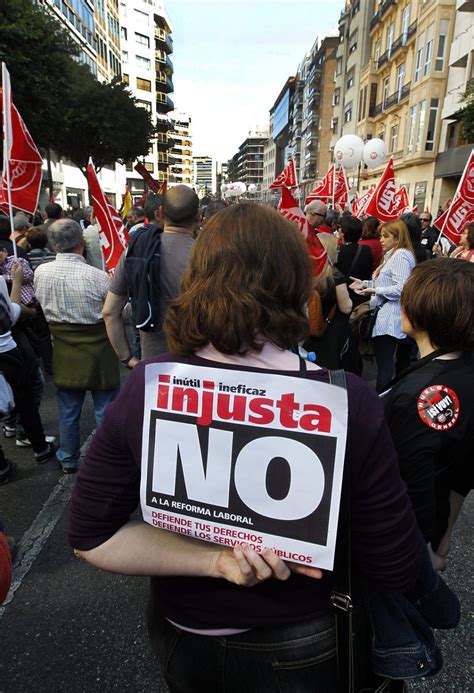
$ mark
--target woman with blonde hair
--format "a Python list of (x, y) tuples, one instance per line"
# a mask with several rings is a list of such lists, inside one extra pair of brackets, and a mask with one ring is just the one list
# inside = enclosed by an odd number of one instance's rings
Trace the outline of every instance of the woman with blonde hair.
[(378, 372), (376, 386), (378, 392), (383, 392), (396, 373), (402, 372), (409, 364), (412, 342), (406, 343), (407, 337), (401, 330), (401, 306), (400, 301), (402, 290), (416, 263), (413, 247), (407, 226), (402, 220), (383, 223), (380, 227), (382, 249), (384, 254), (381, 263), (374, 273), (371, 281), (364, 281), (351, 277), (355, 281), (349, 286), (358, 294), (371, 296), (371, 307), (378, 310), (372, 335)]

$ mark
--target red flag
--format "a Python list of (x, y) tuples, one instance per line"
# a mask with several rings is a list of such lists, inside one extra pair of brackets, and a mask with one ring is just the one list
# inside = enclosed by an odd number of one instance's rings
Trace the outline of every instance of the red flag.
[(306, 199), (304, 204), (309, 204), (313, 200), (317, 199), (326, 200), (334, 197), (334, 187), (335, 167), (333, 163), (322, 180), (317, 183), (315, 187), (310, 193)]
[(366, 208), (372, 196), (375, 189), (375, 185), (373, 185), (364, 193), (359, 197), (353, 200), (352, 205), (353, 215), (360, 218), (366, 214)]
[(405, 187), (403, 185), (399, 190), (395, 192), (394, 199), (394, 211), (397, 215), (397, 218), (403, 214), (410, 211), (410, 206), (408, 197), (408, 193)]
[(377, 184), (369, 202), (365, 210), (366, 214), (376, 217), (382, 222), (387, 222), (397, 219), (398, 215), (395, 209), (394, 198), (396, 189), (394, 176), (393, 159), (390, 158), (385, 170)]
[(167, 182), (165, 181), (161, 184), (153, 178), (142, 162), (138, 162), (134, 168), (142, 177), (146, 183), (153, 193), (158, 194), (162, 194), (166, 191), (167, 187)]
[(301, 232), (307, 243), (314, 277), (318, 276), (324, 268), (327, 260), (327, 252), (316, 234), (312, 231), (304, 213), (299, 206), (292, 194), (287, 188), (282, 187), (282, 196), (278, 207), (282, 215), (291, 221), (297, 224)]
[(8, 70), (2, 63), (2, 105), (4, 148), (4, 166), (2, 184), (0, 191), (0, 205), (9, 206), (7, 179), (7, 165), (9, 170), (11, 205), (32, 215), (36, 210), (40, 191), (42, 176), (42, 158), (27, 128), (16, 107), (12, 104)]
[(337, 182), (334, 191), (334, 207), (342, 212), (345, 210), (349, 202), (349, 188), (345, 174), (342, 164), (339, 168)]
[(118, 263), (123, 252), (127, 247), (129, 238), (127, 229), (123, 225), (121, 217), (101, 189), (92, 161), (90, 159), (87, 168), (87, 174), (92, 201), (95, 215), (100, 225), (100, 240), (101, 248), (104, 258), (107, 271), (112, 275)]
[(297, 187), (297, 182), (295, 164), (292, 158), (289, 162), (283, 171), (269, 187), (269, 189), (288, 187), (287, 188)]
[(418, 206), (414, 206), (411, 211), (413, 212), (411, 213), (418, 214)]
[(455, 195), (447, 210), (433, 223), (437, 228), (456, 245), (460, 245), (460, 237), (466, 224), (474, 221), (474, 150), (473, 148), (467, 162)]

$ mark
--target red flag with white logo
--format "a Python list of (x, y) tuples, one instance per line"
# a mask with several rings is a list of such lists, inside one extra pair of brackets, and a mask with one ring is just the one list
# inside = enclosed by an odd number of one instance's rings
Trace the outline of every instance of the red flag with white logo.
[(298, 184), (297, 181), (295, 165), (292, 158), (289, 162), (283, 171), (269, 187), (269, 189), (288, 187), (287, 188), (297, 187)]
[(394, 199), (396, 189), (394, 176), (393, 159), (391, 158), (388, 163), (384, 172), (379, 180), (368, 204), (365, 210), (366, 214), (376, 217), (382, 222), (387, 222), (397, 219), (398, 215), (395, 209)]
[(366, 208), (372, 196), (375, 189), (375, 185), (370, 187), (367, 191), (360, 196), (353, 200), (352, 205), (352, 212), (355, 217), (360, 218), (366, 214)]
[(304, 213), (299, 206), (292, 194), (287, 188), (282, 188), (282, 196), (278, 207), (281, 214), (291, 221), (297, 224), (303, 236), (307, 243), (314, 277), (318, 276), (325, 266), (327, 259), (327, 252), (316, 234), (312, 231)]
[(334, 207), (343, 213), (349, 203), (349, 187), (343, 166), (339, 166), (337, 181), (334, 191)]
[(4, 63), (2, 63), (2, 110), (3, 132), (3, 153), (4, 159), (2, 183), (0, 191), (0, 206), (6, 208), (9, 204), (30, 214), (34, 214), (36, 210), (40, 191), (42, 176), (42, 158), (23, 120), (11, 99), (11, 91), (9, 73)]
[(102, 190), (99, 183), (91, 158), (87, 167), (87, 174), (92, 201), (95, 215), (100, 225), (100, 230), (99, 235), (101, 248), (105, 262), (106, 270), (111, 274), (114, 272), (117, 265), (123, 252), (128, 247), (129, 236), (120, 216)]
[(396, 213), (398, 217), (405, 213), (410, 212), (410, 207), (407, 189), (403, 185), (400, 189), (395, 192), (394, 199), (394, 213)]
[(314, 188), (307, 197), (304, 204), (308, 204), (315, 199), (326, 200), (330, 198), (332, 199), (334, 195), (334, 189), (335, 167), (333, 163), (322, 180), (318, 182)]
[(455, 195), (447, 210), (433, 223), (444, 235), (457, 245), (460, 245), (460, 237), (466, 224), (474, 221), (474, 150), (473, 148), (467, 162)]

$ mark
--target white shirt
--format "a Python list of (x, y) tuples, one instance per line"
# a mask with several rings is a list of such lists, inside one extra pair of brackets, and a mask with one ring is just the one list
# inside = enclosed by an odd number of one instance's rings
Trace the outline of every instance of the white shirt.
[(389, 335), (398, 339), (406, 339), (406, 334), (401, 331), (401, 305), (400, 301), (402, 290), (416, 263), (413, 253), (404, 248), (390, 251), (386, 254), (384, 263), (378, 276), (374, 281), (376, 300), (376, 305), (379, 305), (385, 301), (378, 313), (372, 336), (378, 336)]
[[(21, 309), (20, 304), (12, 303), (8, 293), (8, 289), (4, 277), (0, 275), (0, 292), (10, 310), (10, 315), (12, 322), (12, 326), (16, 323), (20, 315)], [(4, 353), (16, 348), (17, 345), (12, 336), (10, 331), (0, 335), (0, 353)]]
[(110, 282), (110, 278), (105, 272), (87, 264), (83, 256), (73, 253), (58, 253), (55, 261), (40, 265), (35, 272), (34, 281), (37, 298), (41, 305), (48, 322), (57, 323), (82, 324), (96, 324), (102, 321), (102, 311), (104, 302)]

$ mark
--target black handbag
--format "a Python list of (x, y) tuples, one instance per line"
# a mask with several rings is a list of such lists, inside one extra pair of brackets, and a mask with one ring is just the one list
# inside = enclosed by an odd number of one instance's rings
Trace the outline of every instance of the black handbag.
[(384, 301), (372, 309), (368, 309), (360, 318), (357, 324), (357, 330), (359, 338), (363, 340), (371, 340), (373, 331), (377, 319), (378, 313), (386, 301)]

